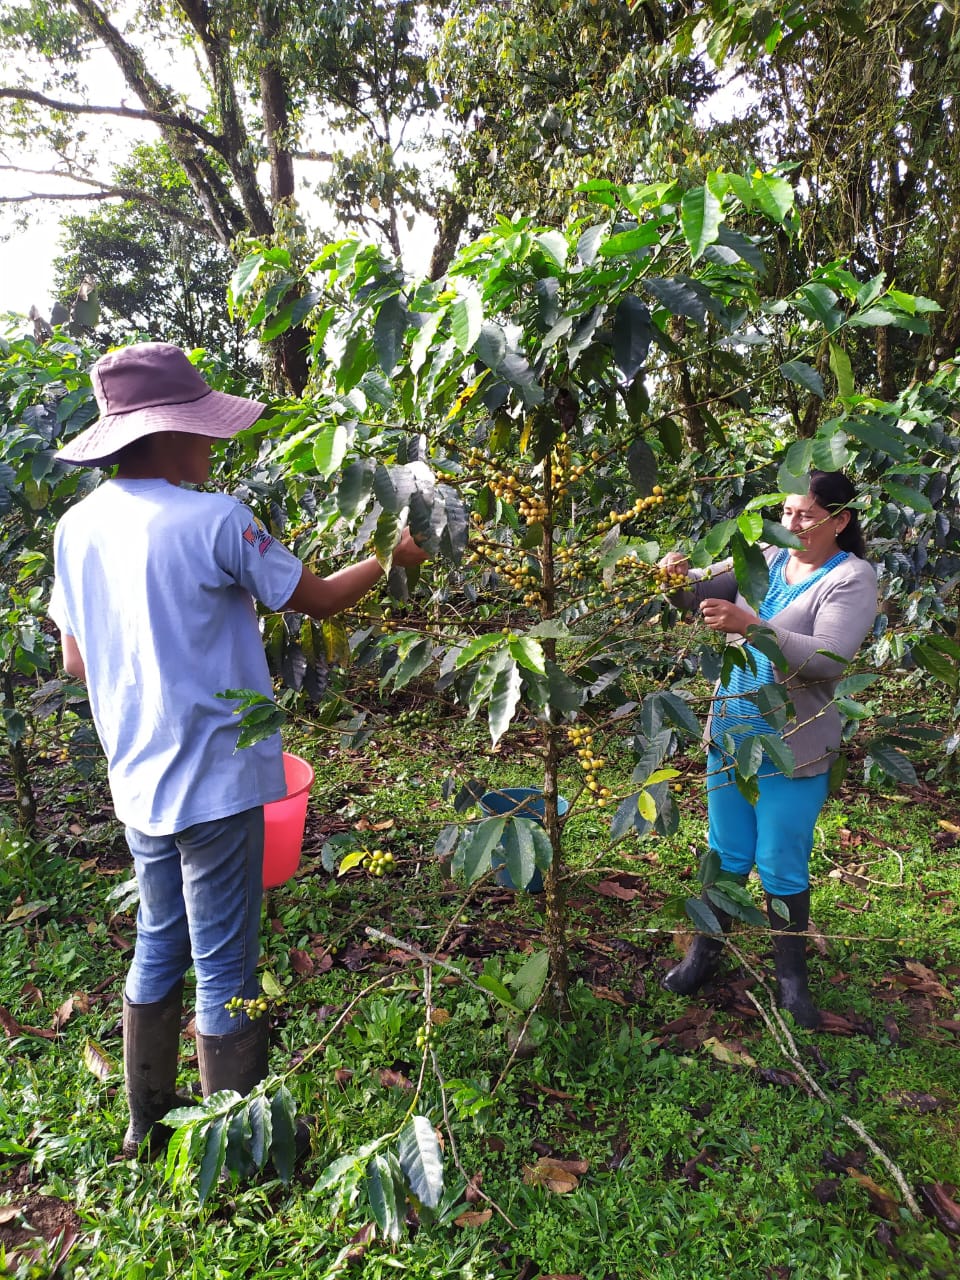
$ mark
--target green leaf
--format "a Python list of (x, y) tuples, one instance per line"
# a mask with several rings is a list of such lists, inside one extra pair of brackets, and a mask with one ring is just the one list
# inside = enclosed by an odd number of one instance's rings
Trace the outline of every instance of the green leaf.
[(498, 667), (491, 692), (488, 716), (489, 727), (493, 746), (497, 744), (513, 720), (521, 695), (521, 680), (518, 664), (512, 658), (507, 649), (494, 656), (498, 660)]
[(463, 353), (470, 351), (479, 338), (483, 321), (483, 308), (479, 292), (468, 288), (457, 296), (451, 307), (451, 332), (458, 349)]
[(348, 442), (348, 432), (341, 422), (329, 422), (322, 428), (314, 445), (313, 452), (314, 464), (318, 472), (324, 479), (328, 479), (341, 465), (345, 456)]
[(503, 635), (498, 632), (490, 632), (475, 637), (467, 643), (457, 656), (454, 665), (454, 670), (459, 670), (473, 662), (478, 657), (491, 647), (505, 642)]
[(647, 790), (642, 790), (637, 797), (637, 805), (640, 815), (648, 822), (652, 824), (656, 819), (657, 813), (656, 803), (652, 795)]
[(212, 1189), (217, 1182), (224, 1167), (227, 1135), (227, 1118), (219, 1115), (211, 1124), (200, 1129), (197, 1136), (202, 1144), (202, 1155), (200, 1165), (198, 1184), (198, 1196), (200, 1204), (204, 1204)]
[(794, 206), (794, 192), (790, 184), (782, 178), (770, 174), (752, 178), (752, 196), (765, 215), (776, 222), (782, 224), (790, 214)]
[(761, 764), (763, 751), (762, 745), (758, 737), (752, 735), (744, 738), (737, 749), (736, 758), (736, 772), (743, 779), (755, 778)]
[(723, 218), (722, 203), (707, 184), (687, 192), (683, 197), (681, 203), (681, 228), (691, 254), (691, 262), (696, 262), (702, 255), (706, 247), (716, 241)]
[(542, 644), (535, 638), (528, 636), (508, 640), (508, 647), (511, 654), (517, 663), (524, 668), (538, 673), (542, 675), (546, 675), (545, 656)]
[(903, 508), (928, 514), (934, 510), (931, 503), (927, 497), (912, 486), (890, 479), (883, 477), (881, 483), (885, 493)]
[(514, 886), (519, 889), (525, 889), (530, 883), (537, 869), (537, 851), (533, 831), (539, 831), (545, 837), (546, 833), (538, 823), (528, 818), (514, 817), (507, 819), (502, 842), (505, 865)]
[(913, 764), (903, 752), (890, 746), (882, 740), (871, 742), (867, 749), (867, 761), (875, 764), (888, 776), (898, 783), (912, 786), (917, 784), (917, 776)]
[(839, 395), (843, 400), (854, 396), (855, 388), (850, 358), (844, 349), (837, 343), (831, 340), (829, 344), (829, 357), (830, 367), (837, 381)]
[(540, 952), (534, 952), (514, 974), (509, 977), (508, 982), (515, 994), (517, 1006), (524, 1011), (529, 1010), (541, 996), (546, 983), (549, 971), (549, 952), (545, 950)]
[(793, 303), (798, 310), (808, 318), (819, 322), (830, 334), (843, 323), (843, 315), (836, 305), (838, 296), (825, 284), (814, 282), (801, 287)]
[(444, 1183), (441, 1151), (435, 1130), (429, 1120), (425, 1116), (415, 1115), (399, 1137), (399, 1161), (413, 1193), (420, 1203), (430, 1208), (436, 1208), (440, 1201)]
[(503, 837), (506, 822), (505, 818), (486, 818), (473, 826), (465, 828), (456, 852), (452, 868), (456, 874), (461, 874), (468, 886), (490, 871), (492, 850), (500, 844)]
[(748, 543), (754, 543), (759, 540), (763, 532), (764, 523), (762, 515), (758, 512), (743, 512), (737, 519), (737, 525), (740, 532)]
[(548, 231), (538, 235), (535, 240), (548, 258), (558, 267), (564, 269), (567, 257), (569, 251), (566, 238), (560, 231)]
[(662, 219), (654, 219), (633, 229), (616, 233), (610, 236), (599, 245), (599, 256), (605, 258), (610, 257), (625, 256), (659, 242)]
[(615, 312), (613, 326), (613, 347), (614, 361), (626, 383), (631, 383), (643, 367), (654, 333), (654, 329), (649, 309), (643, 301), (634, 294), (627, 294), (620, 301)]
[(822, 399), (826, 396), (822, 379), (819, 373), (811, 366), (801, 361), (793, 360), (780, 365), (780, 373), (790, 381), (801, 386), (806, 390)]
[(771, 734), (763, 734), (758, 737), (763, 750), (777, 769), (787, 777), (793, 777), (796, 766), (794, 755), (788, 744), (781, 737)]
[(400, 540), (406, 520), (406, 509), (399, 512), (381, 511), (377, 520), (372, 539), (374, 552), (385, 573), (389, 573), (392, 563), (392, 553)]
[(229, 286), (229, 297), (231, 301), (231, 314), (233, 314), (233, 306), (245, 296), (257, 281), (261, 269), (265, 262), (264, 254), (258, 253), (244, 258), (232, 274)]
[(399, 1241), (402, 1226), (401, 1211), (405, 1197), (398, 1196), (392, 1166), (384, 1154), (374, 1154), (366, 1166), (364, 1186), (374, 1219), (382, 1236), (394, 1242)]
[(341, 515), (348, 520), (355, 519), (361, 509), (365, 507), (373, 491), (375, 465), (373, 461), (365, 458), (352, 462), (345, 470), (337, 490), (337, 504)]
[(408, 323), (408, 314), (405, 306), (399, 295), (391, 295), (381, 305), (374, 326), (374, 345), (380, 366), (387, 376), (391, 374), (398, 363), (403, 339)]
[[(850, 465), (853, 455), (847, 447), (847, 434), (837, 427), (828, 435), (819, 434), (812, 442), (812, 464), (817, 469), (827, 471), (843, 470)], [(853, 394), (852, 386), (849, 394)]]
[(747, 544), (738, 530), (731, 540), (731, 550), (736, 578), (740, 589), (744, 597), (754, 608), (758, 608), (765, 596), (769, 585), (769, 570), (762, 551), (756, 544)]
[(747, 638), (748, 644), (768, 658), (774, 666), (783, 672), (788, 671), (788, 664), (780, 648), (775, 632), (770, 628), (760, 625), (754, 625), (749, 630), (749, 634)]
[(293, 1173), (296, 1156), (296, 1105), (292, 1094), (285, 1086), (281, 1086), (271, 1101), (271, 1121), (272, 1131), (270, 1147), (270, 1156), (275, 1169), (282, 1182), (289, 1183)]
[(657, 482), (658, 470), (656, 457), (652, 449), (645, 440), (635, 439), (630, 444), (627, 451), (627, 465), (630, 478), (637, 491), (643, 496), (648, 496)]
[(699, 898), (688, 898), (685, 903), (687, 913), (699, 932), (716, 936), (724, 934), (722, 926), (712, 909)]

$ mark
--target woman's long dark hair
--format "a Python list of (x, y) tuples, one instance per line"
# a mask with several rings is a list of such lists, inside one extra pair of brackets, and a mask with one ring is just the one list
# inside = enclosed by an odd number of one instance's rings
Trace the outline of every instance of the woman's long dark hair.
[(865, 541), (860, 525), (857, 510), (850, 505), (856, 497), (856, 490), (848, 478), (841, 472), (826, 472), (815, 470), (809, 473), (809, 492), (819, 505), (834, 515), (846, 510), (850, 517), (845, 527), (837, 537), (837, 546), (861, 559), (866, 557)]

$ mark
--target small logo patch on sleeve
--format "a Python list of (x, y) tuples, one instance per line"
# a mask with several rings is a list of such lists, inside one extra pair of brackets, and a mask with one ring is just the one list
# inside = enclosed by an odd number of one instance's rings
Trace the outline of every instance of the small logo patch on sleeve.
[(264, 556), (274, 540), (265, 527), (255, 516), (253, 520), (242, 533), (243, 540), (258, 550), (260, 557)]

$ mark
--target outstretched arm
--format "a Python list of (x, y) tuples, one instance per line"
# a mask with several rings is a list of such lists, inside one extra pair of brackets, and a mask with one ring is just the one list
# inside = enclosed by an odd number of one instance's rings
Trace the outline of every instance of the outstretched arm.
[(64, 667), (68, 675), (85, 682), (85, 665), (77, 643), (75, 637), (69, 634), (62, 634), (62, 642)]
[[(356, 604), (377, 582), (383, 571), (377, 559), (373, 556), (321, 578), (304, 567), (298, 585), (281, 609), (305, 613), (317, 619), (329, 618)], [(393, 554), (393, 563), (401, 567), (413, 567), (424, 562), (428, 558), (406, 529)]]

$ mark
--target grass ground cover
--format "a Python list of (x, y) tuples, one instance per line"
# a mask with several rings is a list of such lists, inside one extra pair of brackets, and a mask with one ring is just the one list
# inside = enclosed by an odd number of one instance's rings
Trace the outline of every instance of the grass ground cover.
[[(271, 1063), (318, 1122), (314, 1151), (291, 1183), (222, 1184), (201, 1207), (191, 1186), (171, 1189), (160, 1164), (140, 1165), (117, 1158), (125, 1120), (120, 1068), (119, 995), (135, 928), (121, 892), (130, 868), (101, 787), (77, 791), (52, 768), (43, 794), (50, 839), (38, 846), (3, 831), (0, 1001), (7, 1051), (0, 1066), (0, 1242), (9, 1274), (97, 1278), (276, 1276), (546, 1277), (949, 1277), (958, 1274), (960, 1038), (960, 857), (952, 792), (923, 785), (903, 794), (860, 782), (858, 769), (824, 812), (814, 859), (812, 985), (828, 1015), (821, 1034), (794, 1031), (796, 1057), (787, 1057), (750, 998), (767, 1007), (772, 966), (764, 933), (739, 930), (728, 962), (699, 1000), (683, 1001), (658, 986), (684, 939), (669, 904), (697, 888), (693, 870), (705, 831), (697, 753), (681, 763), (681, 826), (675, 837), (607, 845), (603, 810), (575, 810), (567, 829), (573, 982), (570, 1015), (560, 1022), (539, 1010), (526, 1026), (466, 980), (485, 970), (510, 975), (542, 945), (540, 900), (484, 881), (470, 892), (446, 878), (432, 844), (451, 812), (440, 783), (454, 765), (507, 786), (538, 783), (534, 743), (517, 733), (487, 754), (480, 732), (454, 718), (380, 732), (364, 751), (342, 751), (329, 739), (292, 732), (290, 743), (319, 769), (300, 872), (266, 899), (263, 966), (282, 995), (273, 1012)], [(398, 1242), (378, 1238), (362, 1197), (339, 1205), (320, 1175), (336, 1157), (402, 1124), (425, 1061), (421, 1109), (444, 1131), (446, 1194), (433, 1214), (411, 1209)], [(390, 875), (329, 874), (322, 847), (335, 835), (394, 853)], [(419, 1048), (428, 985), (420, 961), (365, 931), (370, 926), (461, 969), (434, 968), (429, 987), (435, 1043)], [(580, 775), (566, 763), (560, 789), (573, 799)], [(195, 1084), (187, 1027), (182, 1082)], [(899, 1170), (921, 1216), (912, 1213), (890, 1167)], [(886, 1165), (848, 1122), (849, 1118), (889, 1158)], [(348, 1003), (366, 991), (343, 1024), (330, 1034)], [(328, 1035), (323, 1055), (309, 1050)]]

